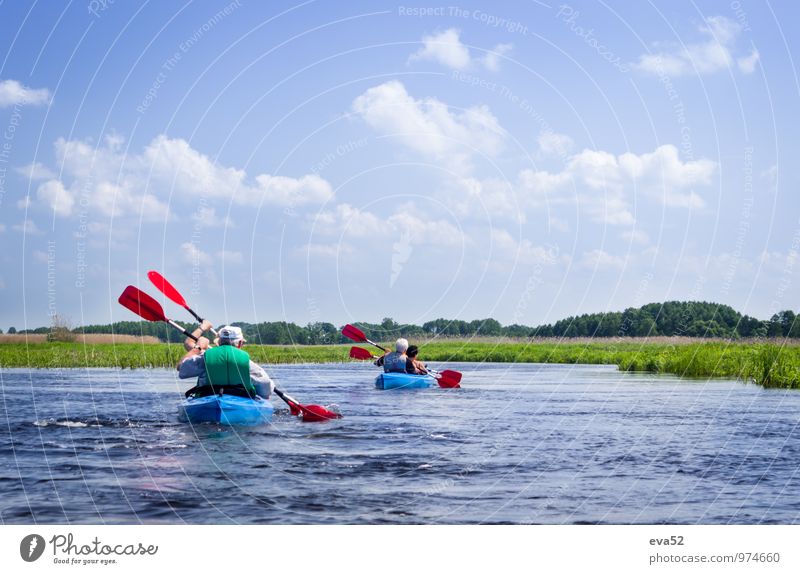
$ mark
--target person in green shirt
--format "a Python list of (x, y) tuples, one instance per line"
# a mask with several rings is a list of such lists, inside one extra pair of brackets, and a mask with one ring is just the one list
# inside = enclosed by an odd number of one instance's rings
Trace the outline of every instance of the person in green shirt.
[[(200, 336), (197, 341), (181, 360), (178, 365), (179, 378), (183, 379), (197, 377), (197, 392), (202, 395), (223, 392), (268, 398), (274, 390), (274, 384), (263, 368), (252, 361), (242, 347), (246, 341), (240, 328), (226, 325), (218, 331), (218, 346), (212, 347), (208, 339)], [(206, 326), (204, 322), (200, 329)]]

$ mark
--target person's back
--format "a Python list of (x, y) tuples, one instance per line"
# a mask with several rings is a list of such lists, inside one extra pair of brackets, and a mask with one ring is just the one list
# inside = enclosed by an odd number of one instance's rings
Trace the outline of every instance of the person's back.
[(204, 363), (206, 374), (206, 383), (214, 387), (242, 387), (247, 390), (249, 394), (255, 394), (255, 389), (250, 379), (250, 358), (248, 353), (231, 345), (221, 345), (207, 349), (204, 354)]
[(407, 356), (403, 353), (395, 352), (391, 352), (384, 356), (383, 364), (384, 372), (406, 372), (407, 362)]
[(387, 353), (378, 359), (375, 364), (384, 368), (384, 372), (400, 372), (405, 373), (407, 366), (407, 359), (406, 351), (409, 345), (407, 339), (401, 338), (396, 341), (396, 350), (392, 352)]

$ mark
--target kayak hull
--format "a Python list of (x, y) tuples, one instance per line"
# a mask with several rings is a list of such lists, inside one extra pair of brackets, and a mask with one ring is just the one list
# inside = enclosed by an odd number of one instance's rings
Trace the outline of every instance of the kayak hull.
[(417, 375), (402, 373), (393, 373), (382, 373), (377, 376), (375, 380), (375, 387), (380, 390), (407, 389), (418, 389), (433, 387), (437, 381), (432, 376), (426, 375)]
[(269, 423), (275, 410), (268, 401), (258, 398), (254, 399), (222, 394), (196, 398), (189, 398), (183, 401), (179, 410), (179, 418), (185, 422), (196, 423), (212, 423), (228, 425), (255, 425)]

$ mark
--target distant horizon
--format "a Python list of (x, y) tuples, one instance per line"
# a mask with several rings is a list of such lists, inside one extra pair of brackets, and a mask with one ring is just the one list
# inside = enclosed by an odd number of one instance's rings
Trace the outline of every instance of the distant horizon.
[[(250, 325), (283, 323), (292, 324), (302, 327), (315, 323), (325, 323), (330, 324), (339, 329), (347, 324), (364, 324), (379, 326), (383, 319), (390, 319), (400, 326), (408, 326), (421, 327), (428, 323), (436, 321), (459, 321), (467, 323), (472, 323), (490, 320), (498, 321), (504, 328), (516, 325), (532, 329), (553, 325), (553, 324), (586, 315), (609, 314), (620, 314), (631, 309), (638, 310), (651, 305), (663, 306), (670, 303), (685, 304), (704, 304), (729, 308), (744, 317), (749, 317), (764, 322), (769, 322), (776, 314), (787, 311), (795, 312), (791, 309), (781, 309), (769, 317), (763, 318), (751, 316), (741, 312), (730, 305), (708, 301), (688, 301), (669, 300), (671, 301), (653, 302), (645, 303), (637, 307), (631, 307), (615, 310), (590, 312), (566, 316), (547, 323), (540, 324), (504, 323), (492, 317), (485, 317), (466, 319), (439, 317), (418, 323), (409, 323), (397, 321), (392, 317), (383, 317), (379, 322), (356, 320), (340, 324), (335, 322), (321, 320), (311, 323), (303, 323), (281, 319), (254, 322), (237, 320), (225, 323), (214, 323), (215, 328), (227, 324), (246, 324)], [(128, 322), (137, 323), (153, 323), (132, 315), (130, 319), (121, 319), (112, 323), (91, 323), (83, 325), (70, 325), (70, 329), (75, 330), (87, 327), (96, 327)], [(18, 332), (46, 329), (51, 327), (42, 325), (25, 329), (18, 329), (14, 324), (7, 327), (1, 327), (3, 334), (8, 334), (8, 329), (14, 327)], [(197, 323), (185, 319), (169, 317), (181, 324), (197, 325)]]

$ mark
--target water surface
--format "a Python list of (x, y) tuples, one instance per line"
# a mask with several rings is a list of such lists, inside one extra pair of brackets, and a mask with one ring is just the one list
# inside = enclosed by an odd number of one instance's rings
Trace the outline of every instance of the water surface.
[(695, 381), (666, 376), (619, 373), (615, 367), (597, 366), (463, 363), (447, 365), (464, 373), (462, 390), (377, 391), (373, 387), (374, 367), (362, 364), (267, 367), (280, 386), (305, 403), (338, 404), (346, 418), (326, 423), (301, 423), (276, 396), (273, 424), (247, 429), (185, 424), (177, 421), (177, 406), (188, 383), (176, 379), (173, 370), (0, 370), (0, 523), (214, 524), (307, 523), (527, 523), (800, 523), (800, 392), (763, 389), (733, 381)]

